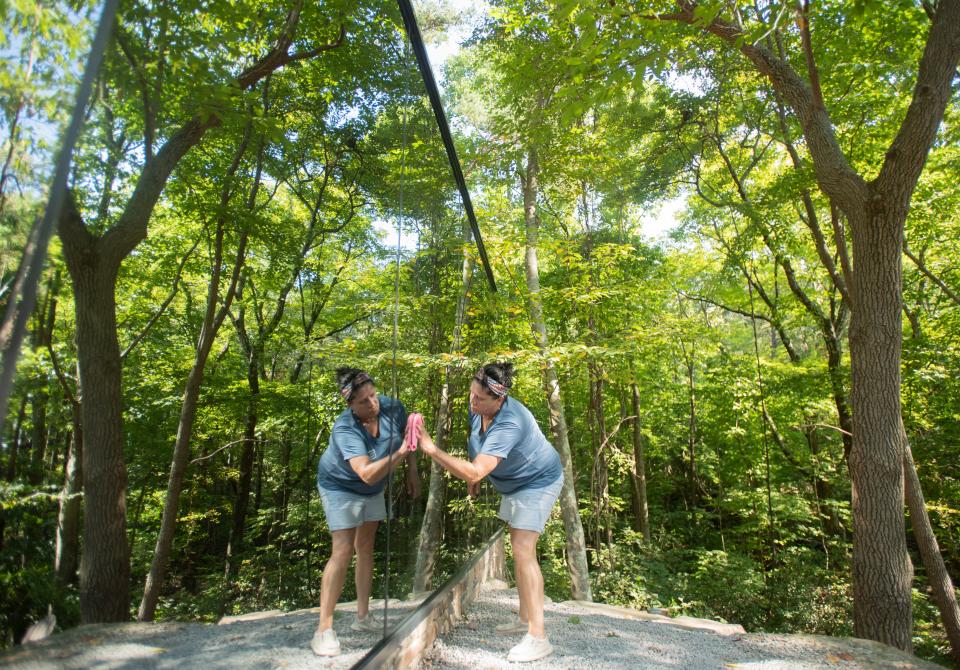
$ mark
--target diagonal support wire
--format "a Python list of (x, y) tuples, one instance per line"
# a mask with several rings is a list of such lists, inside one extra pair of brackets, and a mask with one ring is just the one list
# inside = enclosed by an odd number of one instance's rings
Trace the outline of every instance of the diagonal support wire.
[(410, 0), (398, 0), (405, 28), (409, 39), (433, 109), (454, 177), (460, 193), (464, 208), (475, 238), (478, 250), (491, 290), (496, 293), (497, 289), (491, 266), (489, 262), (466, 184), (440, 97), (439, 90), (432, 71), (413, 8)]

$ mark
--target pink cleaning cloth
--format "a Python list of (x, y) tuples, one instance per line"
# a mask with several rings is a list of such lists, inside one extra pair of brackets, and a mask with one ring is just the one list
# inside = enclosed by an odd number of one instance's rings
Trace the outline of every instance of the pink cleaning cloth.
[(409, 451), (415, 451), (417, 448), (419, 436), (424, 424), (423, 417), (420, 413), (411, 413), (408, 417), (406, 432), (406, 445)]

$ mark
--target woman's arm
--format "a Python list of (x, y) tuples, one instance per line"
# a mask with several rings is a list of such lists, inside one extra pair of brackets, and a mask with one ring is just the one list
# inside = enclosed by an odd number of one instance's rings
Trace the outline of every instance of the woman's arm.
[(377, 483), (391, 471), (401, 459), (405, 458), (409, 453), (404, 446), (397, 451), (391, 453), (388, 458), (383, 458), (376, 461), (371, 461), (367, 455), (359, 456), (349, 459), (349, 463), (351, 467), (364, 483), (370, 485)]
[(438, 448), (434, 443), (431, 436), (425, 430), (420, 433), (419, 445), (424, 452), (438, 462), (453, 475), (465, 481), (470, 485), (477, 484), (493, 470), (500, 462), (501, 458), (485, 454), (480, 454), (471, 462), (451, 455)]

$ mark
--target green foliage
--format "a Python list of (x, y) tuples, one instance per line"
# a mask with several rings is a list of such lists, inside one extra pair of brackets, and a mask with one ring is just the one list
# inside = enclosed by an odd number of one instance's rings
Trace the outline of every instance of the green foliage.
[(850, 600), (848, 578), (844, 572), (831, 568), (820, 548), (790, 548), (783, 551), (766, 567), (743, 553), (714, 549), (659, 548), (669, 544), (662, 540), (655, 545), (647, 544), (634, 532), (625, 529), (613, 548), (602, 555), (600, 566), (591, 574), (597, 600), (641, 609), (666, 608), (674, 615), (681, 614), (742, 624), (749, 631), (792, 632), (800, 631), (841, 636), (850, 635)]
[(2, 482), (0, 486), (0, 525), (5, 539), (0, 549), (0, 630), (3, 646), (18, 642), (31, 624), (45, 618), (49, 606), (57, 619), (59, 629), (66, 629), (79, 623), (79, 604), (76, 589), (57, 580), (53, 571), (53, 551), (49, 539), (52, 535), (52, 527), (56, 522), (56, 494), (51, 487), (39, 488), (23, 484)]

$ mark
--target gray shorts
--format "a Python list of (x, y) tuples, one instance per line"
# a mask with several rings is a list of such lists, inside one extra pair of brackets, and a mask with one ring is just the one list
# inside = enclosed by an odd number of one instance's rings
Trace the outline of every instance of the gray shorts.
[(509, 527), (513, 529), (528, 530), (542, 533), (552, 510), (561, 492), (564, 480), (562, 476), (553, 483), (545, 487), (530, 489), (520, 489), (509, 494), (503, 494), (498, 517), (508, 523)]
[(386, 516), (385, 500), (383, 492), (369, 496), (346, 492), (326, 489), (318, 487), (329, 530), (334, 531), (356, 528), (367, 522), (384, 520)]

